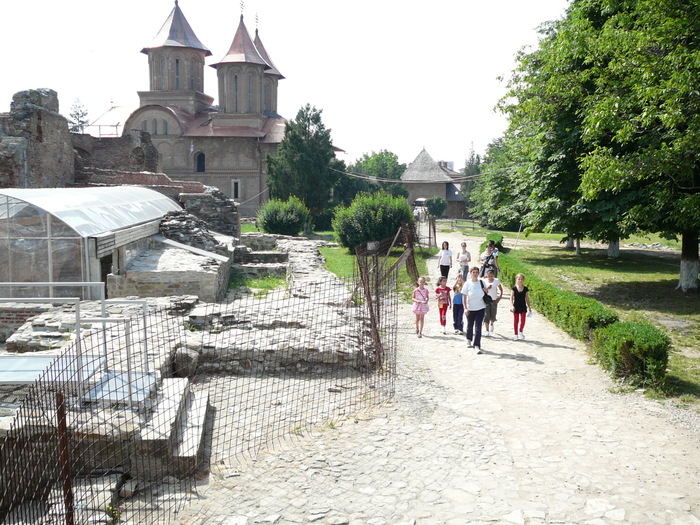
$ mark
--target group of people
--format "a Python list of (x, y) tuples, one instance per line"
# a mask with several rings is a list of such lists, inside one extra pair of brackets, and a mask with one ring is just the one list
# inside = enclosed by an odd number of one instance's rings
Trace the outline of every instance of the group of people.
[[(468, 266), (472, 260), (465, 241), (461, 243), (461, 250), (455, 257), (460, 269), (451, 288), (446, 284), (454, 257), (446, 240), (437, 256), (440, 273), (435, 291), (442, 333), (446, 335), (447, 310), (452, 308), (454, 334), (464, 334), (464, 318), (466, 314), (466, 337), (469, 348), (474, 348), (477, 354), (481, 353), (481, 345), (482, 333), (486, 338), (494, 334), (498, 305), (503, 297), (503, 287), (498, 277), (498, 250), (493, 240), (489, 242), (485, 250), (479, 257), (480, 266)], [(510, 296), (511, 308), (514, 318), (514, 340), (525, 339), (523, 331), (526, 317), (531, 311), (528, 289), (524, 284), (525, 275), (518, 274)], [(425, 277), (419, 277), (418, 286), (413, 292), (413, 304), (412, 311), (416, 317), (416, 334), (422, 338), (425, 316), (429, 310), (430, 291), (426, 287)]]

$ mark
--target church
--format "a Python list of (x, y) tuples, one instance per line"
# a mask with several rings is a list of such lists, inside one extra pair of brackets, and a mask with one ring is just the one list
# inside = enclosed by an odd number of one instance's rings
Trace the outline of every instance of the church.
[(275, 152), (284, 135), (285, 121), (277, 112), (278, 81), (284, 78), (272, 61), (256, 29), (254, 39), (248, 32), (242, 16), (228, 52), (217, 62), (209, 65), (216, 69), (218, 84), (218, 106), (213, 105), (214, 98), (204, 92), (204, 75), (205, 59), (213, 53), (201, 43), (175, 0), (175, 5), (153, 42), (141, 51), (148, 56), (149, 90), (138, 92), (140, 107), (130, 114), (123, 127), (124, 136), (133, 130), (148, 132), (160, 156), (162, 171), (174, 180), (196, 181), (218, 188), (238, 203), (241, 216), (253, 216), (261, 204), (267, 200), (265, 157)]

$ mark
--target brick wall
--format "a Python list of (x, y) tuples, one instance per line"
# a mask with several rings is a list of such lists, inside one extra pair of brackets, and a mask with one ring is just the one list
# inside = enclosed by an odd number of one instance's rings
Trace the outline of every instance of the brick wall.
[(0, 342), (3, 343), (30, 318), (48, 311), (53, 307), (50, 305), (25, 305), (13, 303), (4, 303), (0, 305)]

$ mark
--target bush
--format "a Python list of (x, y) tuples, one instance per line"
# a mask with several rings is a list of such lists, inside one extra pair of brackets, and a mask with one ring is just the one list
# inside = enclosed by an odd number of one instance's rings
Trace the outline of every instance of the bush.
[(352, 249), (356, 246), (371, 241), (377, 241), (395, 236), (403, 221), (414, 221), (411, 208), (405, 198), (392, 196), (384, 193), (359, 193), (348, 208), (339, 207), (332, 222), (335, 233), (339, 243), (346, 248)]
[(295, 196), (291, 196), (287, 201), (272, 199), (263, 204), (258, 211), (257, 216), (257, 224), (260, 230), (266, 233), (278, 234), (296, 236), (302, 232), (309, 223), (310, 215), (308, 208), (304, 205), (302, 201)]
[(647, 385), (657, 388), (662, 387), (665, 380), (668, 363), (671, 342), (668, 336), (655, 327), (647, 323), (639, 322), (624, 322), (611, 325), (596, 331), (593, 338), (593, 350), (599, 363), (615, 377), (629, 379), (633, 383), (639, 385)]
[(437, 196), (430, 196), (426, 201), (426, 207), (430, 215), (434, 217), (442, 217), (443, 214), (447, 207), (447, 202), (444, 198)]

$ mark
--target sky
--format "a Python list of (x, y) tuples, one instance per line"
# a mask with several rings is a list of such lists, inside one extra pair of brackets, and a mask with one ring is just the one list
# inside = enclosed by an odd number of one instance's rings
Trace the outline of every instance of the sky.
[[(285, 78), (279, 83), (278, 113), (291, 120), (306, 103), (322, 111), (322, 123), (331, 130), (333, 144), (346, 152), (337, 155), (349, 165), (365, 154), (387, 150), (396, 154), (400, 162), (409, 164), (425, 148), (434, 160), (454, 161), (455, 170), (463, 167), (471, 150), (482, 156), (489, 143), (503, 134), (507, 121), (493, 108), (504, 94), (517, 51), (524, 46), (537, 46), (539, 24), (563, 17), (569, 0), (436, 0), (420, 2), (413, 0), (246, 0), (179, 0), (179, 5), (198, 38), (212, 53), (205, 65), (204, 92), (216, 98), (218, 90), (214, 68), (208, 67), (226, 56), (242, 14), (252, 39), (256, 28), (272, 60)], [(13, 94), (26, 89), (51, 88), (58, 93), (61, 114), (68, 116), (76, 100), (88, 111), (88, 120), (94, 120), (112, 106), (138, 107), (138, 91), (149, 90), (147, 56), (139, 51), (150, 44), (174, 6), (174, 0), (120, 0), (116, 2), (89, 0), (0, 1), (1, 45), (0, 112), (8, 112)]]

